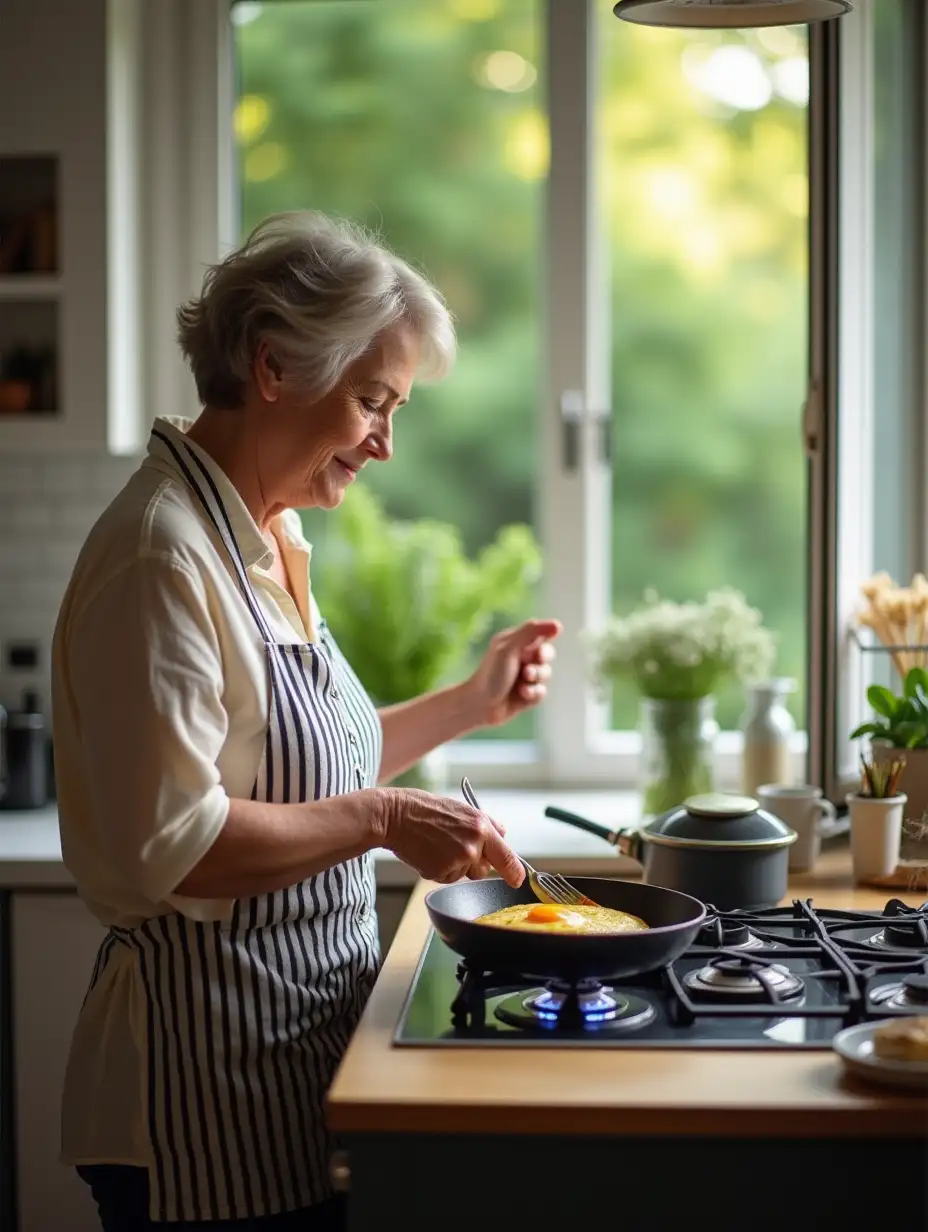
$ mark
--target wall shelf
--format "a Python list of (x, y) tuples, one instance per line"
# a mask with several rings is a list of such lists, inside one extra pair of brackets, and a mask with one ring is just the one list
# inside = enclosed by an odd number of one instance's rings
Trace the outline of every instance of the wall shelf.
[(0, 301), (58, 299), (62, 292), (63, 279), (58, 275), (31, 274), (14, 274), (10, 275), (0, 275)]

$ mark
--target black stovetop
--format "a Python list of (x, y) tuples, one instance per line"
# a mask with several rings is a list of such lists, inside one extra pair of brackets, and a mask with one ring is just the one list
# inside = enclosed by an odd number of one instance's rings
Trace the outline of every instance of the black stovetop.
[(393, 1039), (396, 1046), (432, 1047), (827, 1048), (840, 1028), (865, 1020), (928, 1012), (928, 903), (914, 909), (892, 898), (881, 913), (816, 910), (812, 901), (794, 901), (789, 908), (712, 914), (693, 946), (668, 968), (623, 981), (589, 981), (573, 986), (514, 973), (474, 971), (431, 932)]

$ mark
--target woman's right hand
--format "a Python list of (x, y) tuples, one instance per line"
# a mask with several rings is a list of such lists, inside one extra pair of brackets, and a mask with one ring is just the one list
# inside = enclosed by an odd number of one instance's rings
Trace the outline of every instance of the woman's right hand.
[(382, 788), (385, 811), (383, 845), (428, 880), (450, 883), (465, 877), (480, 878), (494, 868), (510, 886), (517, 887), (524, 881), (525, 870), (517, 855), (505, 841), (503, 826), (464, 803), (414, 789)]

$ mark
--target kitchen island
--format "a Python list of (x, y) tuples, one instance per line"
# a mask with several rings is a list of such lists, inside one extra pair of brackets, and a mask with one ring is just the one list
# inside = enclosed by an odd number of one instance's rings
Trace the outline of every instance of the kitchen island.
[[(395, 1047), (392, 1039), (429, 932), (424, 883), (416, 888), (372, 997), (330, 1094), (330, 1120), (346, 1146), (342, 1178), (350, 1188), (351, 1232), (394, 1226), (413, 1232), (428, 1228), (462, 1228), (491, 1215), (495, 1227), (525, 1223), (617, 1223), (636, 1232), (660, 1231), (694, 1215), (721, 1232), (788, 1227), (826, 1232), (870, 1226), (894, 1213), (912, 1229), (928, 1227), (928, 1103), (924, 1096), (875, 1087), (848, 1077), (832, 1050), (776, 1050), (535, 1049)], [(846, 848), (824, 854), (816, 871), (793, 879), (789, 898), (811, 898), (817, 907), (880, 911), (892, 893), (914, 907), (926, 894), (852, 887)]]

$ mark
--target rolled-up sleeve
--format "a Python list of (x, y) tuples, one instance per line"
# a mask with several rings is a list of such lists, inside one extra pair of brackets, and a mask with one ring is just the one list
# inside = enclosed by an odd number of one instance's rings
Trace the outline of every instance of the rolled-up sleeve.
[(74, 619), (68, 637), (68, 667), (78, 729), (100, 845), (128, 884), (154, 903), (166, 901), (212, 845), (226, 821), (229, 803), (216, 763), (227, 734), (228, 720), (224, 707), (221, 648), (211, 616), (205, 587), (199, 576), (173, 559), (150, 555), (137, 560), (114, 576)]

